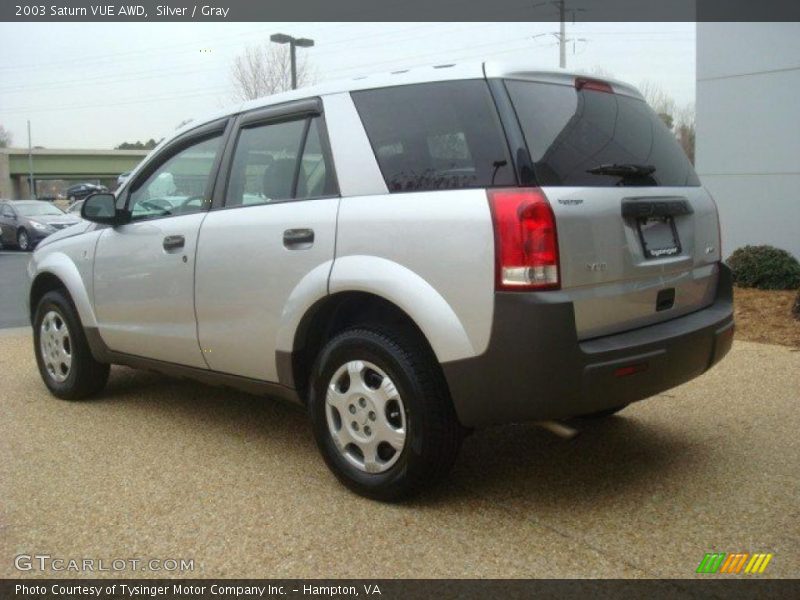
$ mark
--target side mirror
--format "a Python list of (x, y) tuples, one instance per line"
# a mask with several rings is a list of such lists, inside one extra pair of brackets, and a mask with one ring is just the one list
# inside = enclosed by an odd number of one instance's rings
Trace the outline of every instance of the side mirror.
[(86, 198), (81, 208), (81, 217), (86, 220), (93, 222), (115, 226), (128, 222), (129, 216), (127, 212), (116, 208), (116, 199), (114, 194), (102, 192), (93, 194)]

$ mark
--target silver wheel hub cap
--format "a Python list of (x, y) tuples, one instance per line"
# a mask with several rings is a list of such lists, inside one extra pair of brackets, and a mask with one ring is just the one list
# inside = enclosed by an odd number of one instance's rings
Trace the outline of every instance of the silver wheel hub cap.
[(60, 383), (66, 380), (70, 373), (72, 360), (72, 348), (70, 332), (63, 317), (57, 311), (51, 310), (45, 315), (40, 327), (40, 353), (47, 372), (53, 380)]
[(392, 467), (399, 458), (406, 443), (407, 431), (407, 421), (403, 403), (394, 383), (380, 368), (366, 361), (349, 361), (335, 372), (327, 388), (326, 405), (326, 415), (329, 431), (338, 450), (349, 463), (360, 470), (369, 473), (380, 473)]

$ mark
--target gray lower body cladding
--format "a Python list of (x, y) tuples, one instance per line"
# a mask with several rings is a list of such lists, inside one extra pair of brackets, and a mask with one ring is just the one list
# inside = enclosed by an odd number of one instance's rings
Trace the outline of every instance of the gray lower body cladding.
[[(491, 339), (486, 352), (478, 357), (442, 364), (457, 414), (463, 425), (473, 427), (512, 422), (564, 418), (591, 413), (637, 401), (674, 387), (702, 374), (722, 358), (730, 349), (733, 337), (732, 279), (728, 268), (721, 263), (715, 301), (706, 308), (678, 318), (627, 332), (584, 341), (578, 340), (572, 303), (559, 293), (496, 293)], [(628, 365), (643, 369), (626, 376), (618, 376), (617, 370)]]

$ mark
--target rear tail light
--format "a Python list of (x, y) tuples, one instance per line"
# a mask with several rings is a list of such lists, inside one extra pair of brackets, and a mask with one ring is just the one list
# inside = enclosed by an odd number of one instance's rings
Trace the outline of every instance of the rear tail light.
[(558, 289), (560, 282), (556, 224), (552, 209), (544, 193), (539, 189), (514, 188), (489, 190), (488, 195), (494, 228), (496, 252), (496, 290), (527, 290)]
[(577, 91), (586, 90), (590, 90), (614, 94), (612, 86), (608, 83), (603, 81), (580, 77), (575, 79), (575, 87)]

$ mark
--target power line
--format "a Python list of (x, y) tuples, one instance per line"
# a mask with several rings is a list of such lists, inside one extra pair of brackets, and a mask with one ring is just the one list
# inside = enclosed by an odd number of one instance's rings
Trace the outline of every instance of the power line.
[[(424, 58), (433, 55), (442, 56), (436, 60), (446, 62), (454, 59), (453, 54), (447, 54), (447, 51), (438, 50), (395, 59), (391, 59), (346, 67), (328, 70), (327, 73), (336, 73), (355, 70), (375, 66), (394, 63), (401, 61), (413, 60), (419, 58)], [(480, 48), (498, 45), (498, 41), (495, 41), (483, 44), (473, 44), (466, 48), (447, 49), (450, 50), (461, 51), (473, 48)], [(515, 42), (529, 40), (531, 36), (526, 36), (506, 40), (503, 42)], [(479, 56), (484, 54), (480, 52)]]
[(52, 89), (58, 87), (59, 89), (64, 88), (83, 86), (87, 83), (98, 82), (104, 86), (117, 83), (124, 83), (156, 78), (160, 78), (166, 75), (184, 75), (203, 73), (208, 73), (211, 71), (208, 67), (200, 69), (190, 70), (180, 67), (170, 67), (163, 70), (154, 70), (138, 71), (130, 73), (131, 77), (126, 76), (121, 78), (108, 78), (109, 76), (103, 75), (77, 80), (73, 79), (51, 82), (44, 84), (25, 85), (9, 88), (0, 88), (0, 93), (17, 93), (31, 90)]
[(2, 114), (11, 113), (42, 112), (55, 112), (67, 110), (76, 110), (92, 108), (111, 108), (122, 106), (147, 103), (167, 100), (191, 98), (214, 94), (218, 94), (224, 91), (229, 91), (229, 86), (219, 86), (215, 88), (210, 88), (206, 87), (193, 90), (177, 95), (172, 94), (156, 97), (149, 97), (120, 102), (95, 104), (71, 105), (52, 107), (15, 107), (3, 110)]
[(578, 12), (584, 12), (588, 9), (578, 8), (569, 8), (566, 3), (566, 0), (550, 0), (533, 5), (531, 8), (536, 8), (544, 6), (551, 5), (557, 8), (559, 17), (559, 33), (541, 34), (532, 37), (536, 38), (545, 35), (553, 35), (557, 37), (559, 46), (559, 68), (566, 69), (566, 47), (568, 42), (573, 42), (573, 52), (574, 54), (575, 43), (579, 41), (584, 42), (589, 41), (584, 38), (567, 38), (566, 33), (566, 21), (567, 13), (571, 12), (573, 25), (575, 21), (575, 17)]
[[(220, 45), (224, 48), (242, 43), (241, 36), (256, 35), (268, 36), (270, 30), (257, 29), (248, 31), (194, 41), (148, 48), (124, 51), (107, 54), (100, 56), (94, 55), (81, 56), (55, 61), (51, 61), (46, 64), (17, 64), (0, 67), (0, 70), (37, 69), (57, 68), (66, 65), (73, 65), (78, 62), (83, 66), (110, 63), (114, 66), (119, 62), (139, 59), (151, 53), (161, 54), (166, 50), (185, 47), (190, 49), (174, 53), (179, 54), (195, 53), (198, 46), (206, 46), (210, 41), (236, 39), (233, 43)], [(131, 58), (120, 61), (119, 57), (129, 56)], [(310, 31), (320, 31), (319, 27)]]
[[(81, 110), (91, 108), (109, 108), (168, 100), (173, 100), (218, 94), (229, 90), (229, 86), (219, 86), (215, 88), (201, 88), (178, 95), (166, 95), (113, 103), (69, 105), (54, 107), (13, 107), (2, 111), (3, 114), (9, 114), (31, 112), (56, 112), (68, 110)], [(440, 50), (432, 53), (426, 53), (400, 59), (393, 59), (328, 71), (329, 73), (338, 72), (345, 70), (362, 69), (378, 65), (410, 59), (423, 58), (432, 54), (440, 54)], [(481, 52), (476, 56), (482, 56), (502, 54), (524, 50), (526, 46), (510, 48), (500, 48), (492, 53)], [(457, 60), (474, 57), (474, 52), (466, 56), (457, 56), (449, 55), (441, 59), (442, 61)], [(485, 44), (473, 45), (469, 48), (479, 48), (497, 45), (497, 41)], [(527, 41), (527, 36), (507, 41)], [(461, 48), (460, 50), (468, 50), (468, 48)], [(405, 68), (414, 68), (412, 65)]]
[[(530, 35), (517, 38), (471, 45), (467, 48), (449, 48), (445, 50), (434, 50), (400, 58), (396, 58), (325, 70), (327, 74), (343, 74), (342, 77), (356, 76), (365, 72), (365, 70), (373, 71), (372, 67), (384, 65), (396, 65), (403, 68), (410, 68), (409, 61), (435, 56), (437, 61), (445, 62), (515, 52), (527, 50), (525, 46), (505, 48), (499, 45), (532, 39)], [(180, 76), (216, 72), (209, 69), (199, 69), (189, 70), (179, 67), (172, 67), (158, 71), (138, 71), (132, 74), (139, 76), (106, 79), (102, 76), (79, 81), (76, 85), (81, 85), (87, 81), (96, 80), (101, 81), (105, 84), (122, 83), (160, 77), (173, 74)], [(55, 108), (41, 107), (27, 108), (19, 107), (2, 110), (3, 113), (18, 113), (28, 110), (32, 112), (72, 110), (99, 107), (111, 107), (152, 101), (155, 99), (148, 98), (141, 100), (111, 104), (84, 104), (61, 106)], [(222, 91), (228, 90), (228, 86), (220, 86), (216, 88), (202, 88), (195, 93), (177, 96), (173, 95), (161, 97), (157, 100), (209, 95)], [(499, 47), (498, 50), (476, 53), (468, 51), (473, 49)], [(382, 45), (386, 43), (387, 33), (371, 34), (371, 38), (379, 35), (385, 39), (378, 42)], [(61, 85), (68, 88), (67, 82), (50, 82), (46, 87)], [(426, 28), (424, 27), (413, 27), (393, 32), (399, 33)], [(421, 36), (415, 35), (389, 41), (394, 43)], [(349, 42), (349, 37), (345, 40), (336, 40), (327, 44)], [(0, 90), (7, 93), (21, 90), (15, 90)], [(457, 30), (467, 30), (471, 27), (464, 27)], [(361, 47), (372, 47), (372, 43)]]
[[(181, 76), (208, 73), (209, 75), (217, 72), (216, 68), (187, 69), (179, 64), (162, 69), (131, 72), (122, 77), (116, 76), (100, 75), (86, 78), (55, 81), (50, 81), (45, 84), (22, 84), (0, 89), (0, 93), (18, 93), (33, 90), (44, 90), (56, 87), (62, 88), (79, 87), (92, 82), (98, 82), (105, 86), (121, 83), (125, 83), (169, 76)], [(385, 39), (377, 43), (328, 51), (326, 54), (367, 48), (387, 44)], [(473, 29), (475, 25), (471, 24), (470, 26), (450, 29), (436, 32), (437, 34), (446, 33), (451, 33)], [(418, 34), (414, 36), (391, 39), (392, 44), (420, 37)], [(405, 60), (406, 57), (367, 64), (385, 64)], [(326, 72), (343, 72), (362, 67), (358, 66), (330, 70)], [(440, 54), (440, 51), (430, 51), (428, 55)], [(494, 45), (494, 41), (486, 45)], [(340, 41), (351, 41), (349, 39)], [(527, 37), (518, 39), (527, 39)]]

